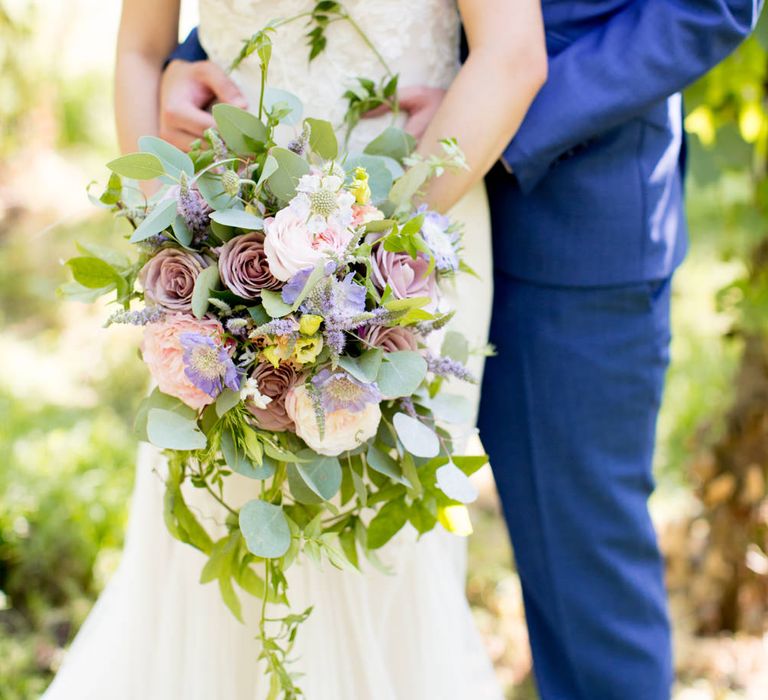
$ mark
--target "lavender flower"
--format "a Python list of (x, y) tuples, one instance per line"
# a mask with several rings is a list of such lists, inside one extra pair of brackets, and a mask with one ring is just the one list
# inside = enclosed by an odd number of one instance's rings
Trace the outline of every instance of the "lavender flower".
[(426, 359), (429, 371), (438, 376), (445, 378), (455, 377), (459, 379), (477, 385), (478, 381), (466, 367), (462, 363), (445, 356), (438, 356), (428, 352)]
[(120, 310), (113, 313), (107, 320), (105, 325), (109, 326), (113, 324), (126, 324), (138, 326), (142, 326), (160, 321), (165, 317), (165, 312), (161, 309), (157, 307), (147, 307), (140, 310)]
[(212, 338), (200, 333), (186, 332), (180, 335), (181, 344), (184, 351), (183, 358), (185, 366), (185, 375), (196, 387), (213, 397), (218, 396), (225, 386), (235, 391), (240, 390), (240, 379), (238, 371), (225, 347), (216, 344)]
[(192, 243), (199, 244), (206, 238), (209, 222), (209, 208), (207, 204), (200, 194), (189, 186), (187, 176), (183, 172), (181, 175), (181, 183), (177, 208), (178, 213), (182, 216), (187, 226), (193, 235)]
[(250, 334), (254, 337), (267, 335), (272, 336), (287, 336), (295, 334), (299, 329), (299, 324), (294, 318), (283, 318), (279, 319), (275, 319), (259, 326)]
[(323, 409), (327, 414), (343, 409), (355, 413), (362, 412), (370, 402), (376, 404), (382, 400), (382, 396), (375, 384), (367, 384), (359, 381), (344, 371), (333, 371), (327, 368), (322, 370), (311, 380), (312, 384), (318, 391)]

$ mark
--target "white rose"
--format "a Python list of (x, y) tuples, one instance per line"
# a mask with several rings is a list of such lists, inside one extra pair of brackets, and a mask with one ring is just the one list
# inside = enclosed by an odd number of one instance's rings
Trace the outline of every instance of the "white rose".
[(294, 422), (297, 434), (312, 449), (319, 454), (330, 456), (336, 456), (348, 450), (354, 449), (371, 438), (376, 434), (381, 418), (381, 412), (378, 403), (368, 403), (362, 411), (354, 412), (343, 409), (326, 414), (324, 435), (321, 439), (313, 401), (305, 387), (301, 384), (290, 390), (286, 397), (285, 408), (288, 415)]

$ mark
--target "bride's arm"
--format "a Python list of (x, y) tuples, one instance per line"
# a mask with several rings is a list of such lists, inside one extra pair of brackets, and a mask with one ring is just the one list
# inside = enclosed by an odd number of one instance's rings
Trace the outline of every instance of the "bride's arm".
[(439, 211), (447, 211), (493, 166), (518, 129), (531, 103), (546, 79), (547, 61), (540, 0), (459, 0), (459, 6), (469, 46), (469, 55), (425, 132), (419, 146), (419, 153), (426, 155), (440, 152), (439, 140), (446, 137), (456, 137), (470, 167), (469, 171), (451, 172), (433, 181), (426, 194), (426, 202)]
[(124, 0), (118, 36), (115, 76), (115, 111), (119, 144), (123, 153), (136, 150), (138, 137), (145, 135), (154, 135), (158, 133), (159, 89), (164, 60), (177, 44), (180, 0)]

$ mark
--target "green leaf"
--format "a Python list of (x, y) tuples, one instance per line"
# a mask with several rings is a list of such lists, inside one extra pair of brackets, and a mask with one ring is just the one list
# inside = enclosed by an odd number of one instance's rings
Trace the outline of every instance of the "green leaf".
[(186, 248), (190, 246), (192, 241), (193, 235), (191, 231), (187, 226), (183, 216), (177, 214), (171, 225), (174, 237), (179, 244)]
[(278, 88), (268, 87), (264, 90), (263, 101), (263, 105), (266, 111), (270, 112), (277, 105), (282, 103), (288, 107), (290, 111), (280, 118), (280, 122), (289, 125), (294, 125), (300, 122), (303, 112), (303, 105), (300, 99), (292, 93)]
[(394, 127), (388, 127), (385, 131), (368, 144), (364, 149), (364, 153), (372, 155), (378, 155), (387, 156), (401, 163), (408, 156), (412, 153), (416, 145), (416, 139), (406, 132), (401, 129)]
[(263, 459), (262, 466), (255, 466), (247, 454), (243, 446), (238, 443), (237, 437), (231, 429), (225, 429), (221, 435), (220, 447), (226, 463), (233, 471), (246, 477), (258, 480), (262, 480), (270, 478), (274, 475), (276, 469), (275, 465), (269, 458)]
[(166, 173), (176, 180), (180, 179), (180, 173), (183, 172), (190, 178), (194, 176), (194, 165), (190, 157), (185, 153), (171, 144), (155, 136), (143, 136), (138, 140), (138, 144), (142, 151), (154, 154), (159, 158)]
[(183, 416), (176, 412), (158, 408), (151, 408), (148, 413), (147, 428), (147, 436), (152, 444), (161, 448), (176, 450), (193, 450), (204, 449), (207, 444), (207, 438), (198, 428), (196, 420)]
[(175, 199), (168, 199), (157, 204), (140, 224), (129, 239), (131, 243), (137, 243), (160, 233), (172, 225), (177, 215), (177, 203)]
[(221, 417), (240, 403), (240, 392), (225, 388), (218, 396), (215, 403), (216, 416)]
[(403, 497), (385, 503), (369, 524), (367, 532), (367, 548), (374, 550), (380, 548), (392, 539), (408, 521), (408, 510)]
[(469, 344), (464, 335), (457, 331), (451, 330), (446, 332), (441, 349), (441, 354), (446, 356), (462, 364), (467, 362), (469, 355)]
[(435, 397), (428, 402), (427, 406), (432, 412), (436, 419), (442, 421), (449, 423), (464, 423), (470, 421), (473, 415), (474, 411), (472, 404), (467, 398), (463, 396), (444, 393), (438, 393)]
[(75, 281), (84, 287), (91, 289), (99, 289), (117, 284), (121, 279), (119, 273), (109, 264), (100, 258), (92, 257), (75, 257), (66, 262), (67, 266), (70, 268)]
[(296, 194), (296, 187), (300, 178), (309, 172), (309, 165), (306, 160), (289, 150), (277, 147), (270, 150), (270, 154), (275, 158), (279, 167), (267, 180), (272, 193), (284, 204)]
[(429, 175), (430, 169), (428, 164), (423, 162), (419, 162), (404, 173), (393, 185), (389, 193), (388, 199), (400, 210), (406, 209), (410, 207), (412, 199), (425, 183)]
[(149, 441), (146, 431), (149, 411), (153, 408), (158, 408), (173, 412), (188, 420), (196, 420), (196, 412), (191, 408), (176, 398), (163, 393), (156, 387), (141, 403), (136, 413), (134, 425), (134, 432), (140, 440)]
[(119, 175), (113, 172), (110, 175), (106, 189), (99, 198), (100, 202), (106, 205), (113, 205), (120, 201), (122, 194), (122, 181)]
[(271, 318), (278, 318), (288, 315), (292, 310), (292, 306), (282, 301), (281, 293), (270, 290), (261, 290), (261, 299), (264, 309)]
[(210, 265), (199, 273), (194, 286), (191, 303), (193, 313), (197, 319), (203, 318), (209, 306), (209, 298), (213, 290), (217, 289), (220, 283), (220, 279), (217, 265)]
[(389, 477), (395, 481), (406, 486), (411, 486), (410, 482), (404, 478), (401, 468), (395, 460), (387, 454), (373, 445), (370, 445), (366, 455), (368, 466), (375, 471)]
[(359, 568), (359, 563), (356, 540), (354, 530), (348, 529), (340, 533), (339, 540), (342, 550), (349, 561), (355, 568)]
[(219, 580), (219, 586), (221, 595), (224, 602), (238, 621), (242, 623), (243, 621), (241, 604), (232, 584), (232, 579), (228, 576), (222, 576)]
[(437, 456), (440, 451), (440, 445), (438, 437), (433, 430), (418, 419), (401, 412), (393, 415), (393, 423), (399, 439), (407, 451), (418, 457), (431, 458)]
[(197, 181), (197, 186), (199, 191), (208, 204), (215, 210), (225, 209), (231, 206), (235, 198), (228, 194), (224, 189), (220, 176), (210, 172), (205, 172), (198, 176)]
[(220, 539), (213, 544), (209, 557), (201, 573), (200, 580), (201, 584), (209, 583), (223, 576), (229, 576), (232, 568), (232, 564), (233, 554), (239, 533), (235, 535), (228, 535)]
[(234, 152), (239, 155), (251, 154), (256, 152), (259, 144), (263, 144), (267, 139), (266, 127), (258, 118), (249, 112), (228, 104), (221, 103), (214, 105), (212, 111), (213, 117), (220, 133), (227, 146)]
[(263, 230), (263, 219), (240, 209), (221, 209), (213, 212), (209, 215), (210, 219), (220, 224), (250, 231), (259, 231)]
[(377, 376), (377, 384), (382, 395), (387, 398), (397, 398), (411, 395), (416, 391), (426, 375), (427, 369), (427, 363), (419, 353), (414, 351), (399, 351), (392, 353), (385, 353), (384, 358)]
[(239, 524), (249, 551), (259, 557), (270, 559), (279, 558), (287, 552), (291, 539), (290, 529), (283, 508), (259, 499), (255, 499), (246, 503), (239, 512)]
[(437, 516), (431, 511), (423, 500), (416, 500), (411, 505), (409, 512), (409, 520), (420, 535), (430, 531), (437, 525)]
[(299, 503), (307, 505), (316, 505), (324, 503), (324, 499), (308, 486), (299, 471), (296, 463), (290, 463), (287, 467), (287, 476), (290, 492), (294, 499)]
[(107, 167), (114, 172), (122, 176), (138, 180), (148, 180), (160, 177), (165, 174), (165, 170), (161, 161), (157, 156), (151, 153), (133, 153), (122, 156), (107, 163)]
[(316, 153), (326, 160), (332, 160), (338, 155), (338, 142), (332, 125), (328, 121), (311, 118), (307, 118), (304, 122), (310, 126), (309, 144), (312, 151)]
[(371, 383), (376, 380), (383, 358), (383, 350), (376, 348), (372, 348), (363, 353), (360, 357), (356, 358), (348, 356), (340, 356), (338, 364), (351, 375), (360, 381), (367, 383)]
[(262, 166), (256, 186), (257, 189), (261, 187), (264, 182), (274, 173), (276, 172), (279, 167), (278, 161), (271, 155), (267, 155)]
[(478, 493), (476, 488), (472, 483), (467, 475), (452, 462), (449, 462), (436, 470), (437, 486), (451, 499), (464, 504), (470, 503), (476, 500)]
[(342, 475), (338, 459), (333, 457), (317, 455), (310, 451), (304, 451), (298, 455), (311, 460), (295, 464), (298, 472), (308, 487), (319, 496), (326, 500), (333, 498), (340, 488)]

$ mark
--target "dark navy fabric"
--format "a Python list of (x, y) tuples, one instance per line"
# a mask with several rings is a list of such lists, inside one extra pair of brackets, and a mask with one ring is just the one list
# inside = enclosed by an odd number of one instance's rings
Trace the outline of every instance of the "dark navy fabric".
[(662, 564), (646, 503), (654, 485), (651, 472), (655, 424), (668, 360), (670, 279), (610, 287), (564, 287), (525, 282), (501, 272), (497, 274), (491, 336), (499, 354), (487, 361), (479, 422), (481, 438), (489, 454), (510, 533), (523, 589), (537, 682), (543, 700), (668, 700), (672, 678), (670, 640)]
[(194, 28), (188, 35), (183, 43), (179, 45), (168, 57), (166, 64), (173, 60), (181, 60), (193, 62), (207, 59), (207, 54), (200, 44), (198, 33), (198, 29)]

